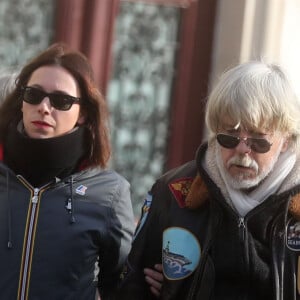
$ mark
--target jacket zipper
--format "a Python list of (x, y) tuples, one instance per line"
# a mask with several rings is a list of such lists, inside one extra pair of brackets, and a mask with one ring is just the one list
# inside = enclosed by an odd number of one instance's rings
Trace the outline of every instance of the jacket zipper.
[(31, 267), (33, 255), (35, 238), (37, 223), (39, 212), (40, 199), (41, 195), (51, 184), (47, 184), (40, 188), (33, 188), (23, 177), (19, 175), (18, 178), (23, 184), (31, 193), (30, 199), (30, 203), (28, 209), (26, 224), (24, 235), (22, 257), (20, 269), (20, 273), (18, 293), (17, 300), (27, 300), (28, 298), (29, 287), (30, 283)]
[(241, 242), (244, 242), (245, 238), (245, 233), (246, 229), (244, 217), (240, 217), (238, 220), (239, 235)]
[(21, 276), (22, 280), (20, 283), (20, 287), (19, 298), (20, 300), (27, 299), (28, 289), (29, 277), (30, 275), (28, 270), (31, 265), (30, 258), (33, 256), (29, 254), (32, 252), (34, 225), (35, 223), (37, 206), (39, 198), (38, 197), (39, 189), (35, 188), (33, 192), (33, 196), (31, 198), (31, 210), (30, 215), (28, 219), (29, 220), (27, 232), (27, 236), (26, 241), (24, 239), (24, 247), (23, 252), (25, 249), (25, 253), (23, 253), (23, 257), (24, 261), (22, 262), (23, 266), (22, 272)]
[[(244, 242), (245, 240), (245, 236), (246, 228), (245, 221), (244, 217), (240, 217), (239, 216), (238, 221), (239, 234), (241, 242)], [(194, 284), (195, 280), (194, 278), (190, 291), (190, 292), (187, 299), (193, 299), (193, 298), (195, 295), (195, 289), (196, 285)], [(208, 241), (208, 245), (206, 249), (204, 250), (203, 251), (202, 256), (202, 260), (203, 262), (204, 258), (207, 254), (207, 252), (210, 246), (212, 238)], [(197, 273), (197, 279), (199, 279), (199, 277), (203, 270), (203, 264), (202, 264)], [(217, 229), (217, 226), (216, 227)]]

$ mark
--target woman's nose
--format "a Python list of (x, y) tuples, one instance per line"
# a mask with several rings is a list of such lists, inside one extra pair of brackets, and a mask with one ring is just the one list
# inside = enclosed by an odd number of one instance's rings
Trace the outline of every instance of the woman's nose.
[(52, 108), (50, 101), (51, 100), (47, 97), (45, 97), (41, 102), (39, 105), (39, 112), (44, 113), (50, 113), (50, 112)]

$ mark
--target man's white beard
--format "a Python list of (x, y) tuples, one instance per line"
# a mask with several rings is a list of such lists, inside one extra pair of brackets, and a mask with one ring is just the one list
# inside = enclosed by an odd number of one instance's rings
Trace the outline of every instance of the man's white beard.
[[(228, 183), (233, 189), (244, 190), (250, 189), (256, 186), (265, 179), (272, 170), (277, 162), (282, 148), (281, 144), (277, 151), (274, 155), (273, 158), (267, 166), (260, 170), (257, 162), (253, 159), (246, 155), (237, 155), (231, 158), (227, 163), (227, 168), (224, 165), (221, 155), (220, 147), (221, 146), (217, 145), (217, 162), (224, 172), (224, 174)], [(234, 177), (228, 172), (228, 168), (233, 163), (241, 166), (248, 167), (252, 168), (257, 174), (254, 178), (248, 178), (246, 173), (241, 172), (238, 176)]]

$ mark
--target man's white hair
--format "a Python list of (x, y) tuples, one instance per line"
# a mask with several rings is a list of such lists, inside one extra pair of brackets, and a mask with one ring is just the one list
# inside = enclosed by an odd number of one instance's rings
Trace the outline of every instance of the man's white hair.
[(300, 124), (300, 102), (287, 76), (281, 67), (275, 64), (268, 64), (261, 61), (251, 61), (239, 65), (229, 70), (222, 75), (219, 81), (209, 96), (206, 109), (206, 122), (209, 140), (216, 136), (214, 135), (227, 125), (239, 126), (251, 131), (262, 131), (264, 130), (277, 131), (290, 136), (294, 146), (299, 148)]

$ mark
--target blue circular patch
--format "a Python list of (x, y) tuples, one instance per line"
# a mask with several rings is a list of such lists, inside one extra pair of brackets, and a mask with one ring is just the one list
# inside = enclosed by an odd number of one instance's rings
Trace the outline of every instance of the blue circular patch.
[(164, 275), (170, 280), (175, 280), (182, 279), (190, 275), (196, 268), (200, 260), (201, 250), (199, 243), (196, 237), (190, 232), (185, 229), (177, 227), (172, 227), (165, 230), (163, 234), (163, 247), (162, 251), (163, 269)]
[(289, 249), (295, 251), (300, 251), (300, 222), (297, 221), (293, 219), (290, 219), (287, 224), (286, 231), (286, 244)]

